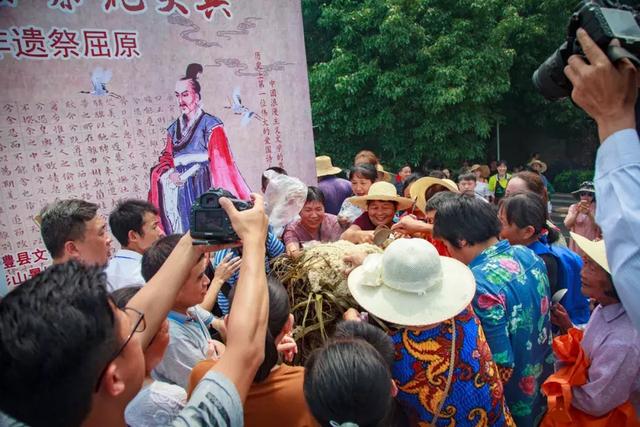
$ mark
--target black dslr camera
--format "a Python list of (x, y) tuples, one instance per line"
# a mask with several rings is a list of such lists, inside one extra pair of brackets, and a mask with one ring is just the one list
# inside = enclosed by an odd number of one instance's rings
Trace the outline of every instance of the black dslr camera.
[(190, 230), (194, 244), (220, 244), (237, 242), (239, 238), (233, 228), (230, 220), (227, 214), (218, 202), (221, 197), (226, 197), (232, 202), (236, 209), (240, 211), (249, 209), (254, 205), (250, 202), (237, 199), (232, 193), (220, 188), (212, 188), (198, 197), (191, 208), (190, 215)]
[[(592, 1), (585, 1), (581, 8), (571, 16), (568, 27), (568, 32), (566, 40), (551, 56), (542, 63), (532, 76), (533, 83), (537, 90), (546, 98), (553, 101), (570, 96), (573, 88), (571, 83), (564, 74), (564, 69), (570, 56), (574, 54), (584, 55), (576, 37), (576, 33), (579, 28), (583, 28), (613, 63), (623, 58), (629, 58), (636, 66), (640, 66), (640, 28), (637, 22), (637, 13), (630, 7), (612, 3), (610, 0), (604, 0), (600, 2)], [(621, 47), (608, 46), (613, 38), (620, 40)]]

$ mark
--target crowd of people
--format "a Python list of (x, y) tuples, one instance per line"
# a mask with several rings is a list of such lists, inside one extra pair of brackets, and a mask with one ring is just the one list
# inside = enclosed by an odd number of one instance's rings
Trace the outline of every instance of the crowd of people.
[[(497, 162), (494, 176), (489, 165), (475, 164), (453, 176), (449, 170), (433, 170), (421, 175), (405, 164), (393, 179), (372, 151), (358, 152), (346, 174), (326, 156), (316, 158), (318, 186), (309, 186), (304, 206), (278, 236), (269, 226), (262, 194), (251, 194), (253, 207), (239, 212), (227, 198), (219, 199), (240, 241), (222, 245), (194, 245), (190, 233), (165, 235), (155, 206), (143, 200), (122, 200), (105, 220), (94, 203), (80, 199), (55, 200), (41, 212), (41, 236), (54, 264), (13, 291), (0, 301), (0, 425), (31, 426), (268, 426), (273, 425), (351, 427), (380, 426), (489, 426), (640, 425), (640, 300), (636, 283), (640, 267), (640, 243), (634, 230), (640, 225), (640, 205), (634, 191), (640, 188), (640, 141), (635, 127), (636, 69), (625, 60), (614, 66), (582, 30), (578, 34), (590, 63), (573, 56), (565, 72), (574, 85), (573, 100), (597, 121), (601, 141), (594, 182), (581, 183), (564, 222), (572, 234), (568, 246), (550, 219), (546, 164), (533, 158), (529, 170), (509, 173), (506, 162)], [(341, 240), (380, 245), (384, 235), (384, 252), (367, 255), (356, 247), (345, 259), (348, 289), (357, 306), (346, 308), (332, 335), (302, 366), (292, 366), (298, 350), (293, 333), (295, 324), (287, 289), (269, 270), (274, 257), (299, 257), (308, 246)], [(111, 258), (112, 234), (121, 247)], [(276, 174), (287, 175), (285, 169), (271, 168)], [(263, 178), (263, 193), (271, 185)]]

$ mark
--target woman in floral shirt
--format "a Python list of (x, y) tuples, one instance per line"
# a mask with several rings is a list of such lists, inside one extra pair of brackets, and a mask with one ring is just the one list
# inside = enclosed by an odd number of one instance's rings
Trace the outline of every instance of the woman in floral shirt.
[(544, 262), (530, 250), (522, 246), (511, 246), (507, 240), (499, 241), (500, 224), (493, 206), (473, 198), (460, 196), (443, 204), (436, 213), (434, 235), (443, 240), (451, 256), (468, 265), (474, 274), (477, 286), (473, 307), (480, 320), (504, 385), (506, 401), (518, 427), (536, 426), (545, 412), (546, 402), (540, 391), (540, 386), (553, 371), (549, 305), (549, 285)]

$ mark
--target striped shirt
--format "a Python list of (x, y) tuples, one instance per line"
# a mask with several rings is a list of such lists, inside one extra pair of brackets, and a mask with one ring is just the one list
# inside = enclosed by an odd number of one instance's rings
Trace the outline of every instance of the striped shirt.
[[(265, 268), (268, 274), (270, 270), (269, 264), (272, 259), (284, 253), (285, 249), (284, 244), (269, 230), (267, 236), (266, 245)], [(214, 252), (212, 262), (213, 267), (216, 268), (229, 253), (231, 253), (233, 257), (241, 256), (238, 248), (230, 248)], [(219, 292), (217, 302), (223, 314), (229, 314), (230, 304), (228, 298), (221, 292)], [(232, 288), (236, 283), (239, 276), (239, 271), (237, 271), (226, 281)]]

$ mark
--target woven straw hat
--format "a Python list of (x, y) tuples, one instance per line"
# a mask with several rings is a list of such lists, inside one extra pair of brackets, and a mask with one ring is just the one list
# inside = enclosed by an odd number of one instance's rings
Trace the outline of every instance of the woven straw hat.
[(407, 209), (413, 205), (413, 203), (411, 199), (398, 196), (397, 191), (394, 185), (388, 182), (379, 181), (372, 184), (366, 196), (355, 196), (348, 199), (352, 204), (359, 207), (365, 211), (367, 208), (367, 202), (372, 200), (387, 201), (392, 201), (398, 204), (397, 210), (402, 210)]
[(578, 247), (588, 256), (610, 274), (611, 274), (606, 254), (606, 248), (604, 240), (593, 241), (573, 232), (570, 232), (571, 237)]
[(337, 174), (341, 172), (341, 169), (332, 165), (332, 159), (328, 156), (317, 156), (316, 159), (316, 169), (317, 173), (316, 176), (319, 177)]
[(380, 164), (377, 164), (376, 167), (377, 172), (383, 174), (385, 182), (386, 181), (391, 182), (393, 178), (393, 175), (389, 172), (385, 171), (384, 167)]
[(410, 188), (411, 199), (416, 200), (416, 206), (423, 212), (425, 212), (426, 206), (425, 193), (427, 189), (433, 185), (438, 184), (443, 186), (455, 193), (459, 193), (459, 190), (456, 184), (450, 179), (441, 179), (433, 177), (423, 177), (413, 183)]
[(479, 169), (482, 177), (486, 179), (487, 178), (489, 178), (490, 174), (490, 169), (488, 165), (473, 164), (469, 170), (469, 172), (474, 172)]
[(546, 163), (536, 159), (529, 162), (529, 164), (527, 165), (532, 166), (533, 164), (537, 164), (541, 166), (540, 174), (546, 172), (547, 168), (547, 164)]

